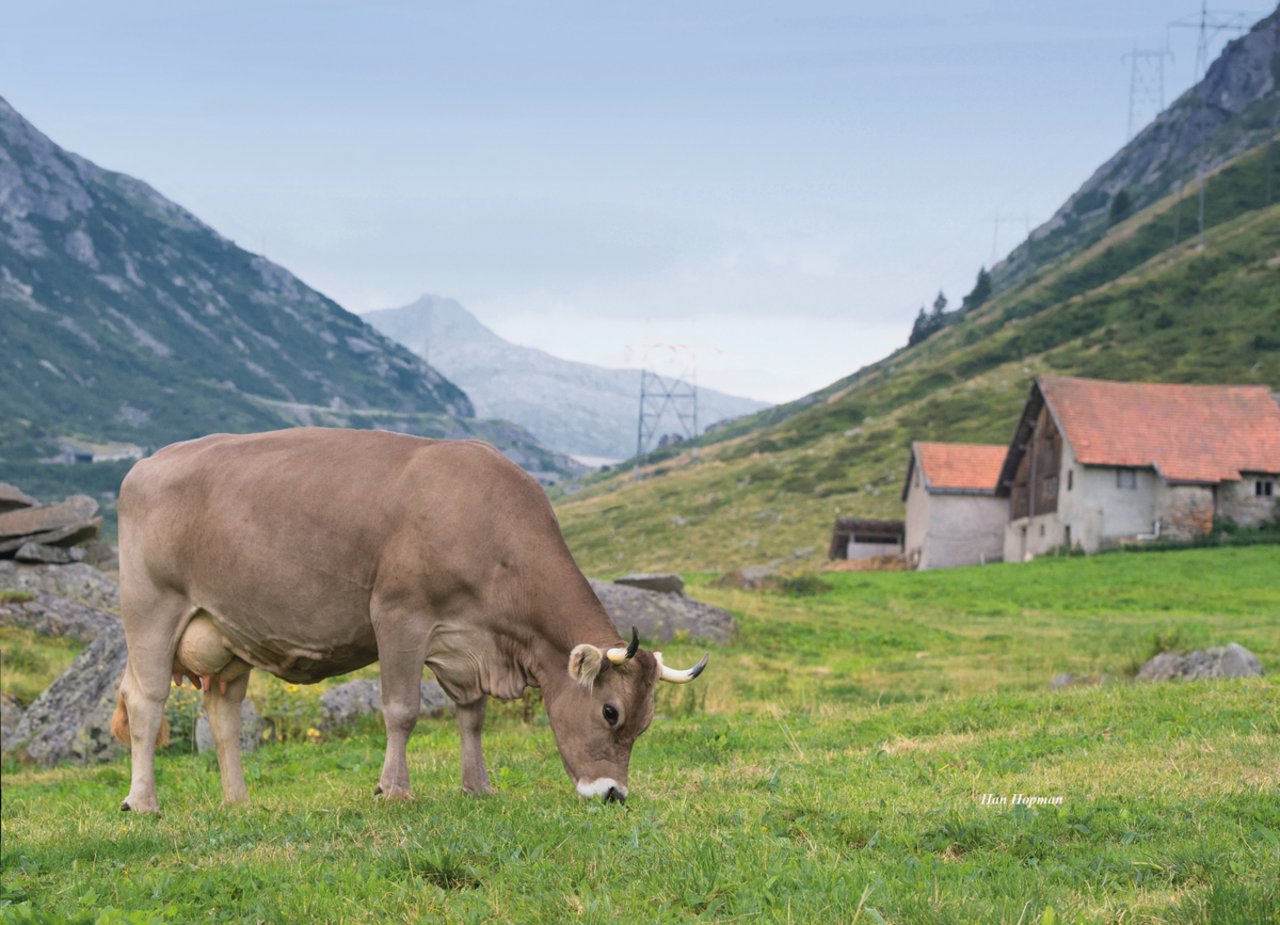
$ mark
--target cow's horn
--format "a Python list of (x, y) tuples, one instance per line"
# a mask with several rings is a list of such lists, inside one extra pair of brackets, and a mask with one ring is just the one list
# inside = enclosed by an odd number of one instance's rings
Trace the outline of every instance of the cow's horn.
[(639, 646), (639, 638), (637, 628), (633, 625), (631, 641), (625, 649), (618, 647), (609, 649), (606, 654), (610, 662), (617, 664), (621, 664), (633, 658)]
[(687, 670), (672, 669), (664, 664), (660, 653), (653, 653), (659, 664), (661, 672), (660, 676), (662, 680), (674, 683), (687, 683), (700, 675), (708, 663), (709, 655), (705, 653), (695, 666)]

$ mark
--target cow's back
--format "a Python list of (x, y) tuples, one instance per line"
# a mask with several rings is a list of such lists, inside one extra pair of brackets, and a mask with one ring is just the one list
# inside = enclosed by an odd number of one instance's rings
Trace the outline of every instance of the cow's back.
[[(478, 536), (490, 534), (479, 499), (491, 492), (528, 496), (527, 477), (488, 446), (430, 441), (388, 432), (303, 428), (261, 434), (216, 435), (167, 447), (134, 467), (121, 488), (120, 533), (123, 604), (144, 606), (147, 594), (178, 595), (190, 605), (208, 611), (246, 660), (286, 677), (310, 681), (369, 663), (377, 657), (369, 613), (371, 597), (391, 562), (399, 569), (416, 556), (421, 571), (446, 578), (464, 562), (455, 542), (436, 545), (422, 538), (466, 529)], [(432, 555), (453, 557), (450, 562), (430, 562)]]

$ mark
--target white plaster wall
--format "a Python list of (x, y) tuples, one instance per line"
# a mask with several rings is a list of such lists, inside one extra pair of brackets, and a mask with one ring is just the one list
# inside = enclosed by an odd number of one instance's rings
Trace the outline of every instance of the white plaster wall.
[(927, 535), (919, 566), (923, 569), (970, 565), (1001, 560), (1004, 552), (1003, 536), (1009, 513), (1009, 499), (985, 495), (936, 494), (929, 497)]
[(855, 543), (851, 541), (848, 546), (847, 559), (857, 559), (881, 556), (897, 555), (902, 552), (902, 547), (896, 543)]
[(930, 502), (931, 498), (921, 484), (920, 470), (917, 463), (914, 470), (912, 482), (908, 489), (905, 519), (905, 531), (903, 552), (909, 562), (919, 562), (922, 554), (928, 530)]
[(1151, 533), (1157, 515), (1157, 496), (1162, 480), (1153, 470), (1136, 470), (1136, 488), (1117, 488), (1116, 471), (1113, 467), (1084, 467), (1083, 479), (1077, 476), (1077, 485), (1082, 480), (1085, 487), (1085, 505), (1099, 509), (1098, 541), (1101, 546), (1121, 539)]

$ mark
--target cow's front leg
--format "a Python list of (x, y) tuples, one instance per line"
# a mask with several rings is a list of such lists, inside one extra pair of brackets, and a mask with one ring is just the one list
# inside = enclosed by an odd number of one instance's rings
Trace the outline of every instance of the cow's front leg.
[(473, 794), (490, 794), (494, 792), (488, 777), (482, 749), (482, 730), (488, 699), (483, 697), (474, 703), (457, 706), (457, 716), (461, 740), (462, 786), (465, 792)]
[(241, 708), (249, 682), (249, 670), (231, 680), (221, 679), (207, 685), (205, 689), (204, 701), (215, 745), (225, 803), (247, 802), (248, 796), (242, 770), (240, 741), (241, 725)]

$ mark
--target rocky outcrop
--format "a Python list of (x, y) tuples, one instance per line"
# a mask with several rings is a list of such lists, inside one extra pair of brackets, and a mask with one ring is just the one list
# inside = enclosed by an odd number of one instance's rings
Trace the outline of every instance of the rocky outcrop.
[(58, 504), (40, 505), (12, 506), (15, 498), (11, 491), (2, 496), (9, 499), (10, 508), (0, 514), (0, 558), (16, 557), (26, 561), (73, 561), (73, 552), (57, 552), (97, 539), (102, 526), (102, 519), (94, 516), (98, 509), (98, 503), (88, 496), (76, 495)]
[(49, 594), (104, 610), (119, 610), (119, 587), (116, 579), (87, 564), (74, 564), (63, 566), (21, 566), (9, 561), (0, 561), (0, 590), (14, 590), (34, 595)]
[(684, 595), (653, 591), (592, 579), (591, 586), (617, 628), (621, 638), (628, 639), (633, 625), (648, 640), (667, 643), (678, 634), (719, 644), (728, 644), (737, 633), (737, 623), (728, 612), (694, 600)]
[(114, 710), (117, 686), (124, 669), (127, 655), (123, 627), (119, 622), (99, 635), (75, 660), (31, 705), (22, 716), (11, 736), (10, 749), (22, 749), (31, 760), (47, 765), (66, 760), (85, 763), (110, 760), (123, 752), (123, 747), (110, 735), (109, 722)]
[(37, 500), (27, 495), (15, 486), (4, 482), (0, 482), (0, 513), (32, 506), (38, 504)]
[[(360, 717), (373, 713), (382, 713), (380, 682), (371, 680), (354, 680), (328, 690), (320, 697), (324, 714), (323, 729), (330, 731), (349, 724)], [(428, 718), (440, 715), (453, 707), (437, 681), (422, 681), (421, 686), (419, 718)]]
[(771, 566), (750, 566), (726, 572), (714, 584), (719, 587), (747, 590), (759, 590), (768, 586), (772, 580), (777, 577), (777, 570)]
[(0, 756), (8, 753), (13, 734), (22, 719), (24, 711), (19, 701), (7, 694), (0, 693)]
[(683, 594), (685, 585), (681, 575), (673, 573), (638, 573), (623, 576), (613, 579), (614, 584), (638, 588), (645, 590), (666, 593)]
[(1145, 663), (1138, 672), (1137, 680), (1154, 681), (1216, 679), (1261, 676), (1263, 672), (1259, 661), (1253, 653), (1233, 641), (1226, 646), (1195, 651), (1184, 655), (1171, 652), (1160, 653)]

